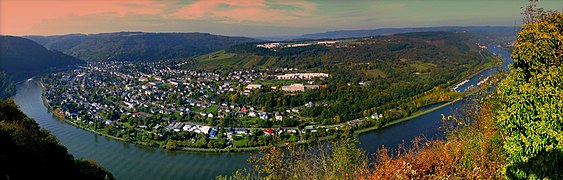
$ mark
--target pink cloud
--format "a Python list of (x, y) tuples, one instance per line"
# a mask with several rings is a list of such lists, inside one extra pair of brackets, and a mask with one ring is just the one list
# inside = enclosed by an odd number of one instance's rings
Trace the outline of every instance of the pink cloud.
[[(75, 19), (67, 23), (60, 29), (68, 29), (72, 26), (76, 26), (86, 23), (96, 25), (102, 23), (94, 19), (132, 19), (141, 21), (155, 19), (159, 19), (170, 22), (178, 20), (193, 20), (205, 22), (229, 24), (280, 26), (291, 26), (295, 27), (318, 22), (323, 17), (316, 14), (316, 4), (302, 0), (294, 0), (290, 1), (282, 0), (199, 0), (185, 5), (179, 0), (63, 0), (0, 0), (0, 34), (24, 35), (34, 33), (48, 31), (41, 29), (49, 27), (54, 28), (49, 24), (57, 24), (61, 21)], [(128, 22), (121, 22), (114, 26), (126, 24)]]
[[(227, 23), (239, 23), (243, 22), (256, 23), (264, 23), (273, 25), (283, 23), (284, 25), (288, 21), (296, 21), (301, 20), (302, 23), (304, 17), (313, 15), (316, 8), (315, 4), (304, 1), (295, 1), (291, 2), (287, 1), (280, 1), (268, 2), (265, 0), (199, 0), (182, 8), (167, 16), (182, 19), (212, 20)], [(280, 5), (294, 7), (289, 9), (273, 8), (276, 5)]]
[(54, 0), (50, 1), (46, 0), (0, 0), (0, 29), (0, 34), (22, 34), (29, 31), (37, 24), (66, 17), (72, 17), (94, 15), (107, 15), (120, 17), (137, 14), (151, 14), (153, 15), (162, 13), (163, 9), (165, 8), (165, 4), (151, 0), (140, 0), (136, 1), (128, 0), (119, 1), (99, 0)]

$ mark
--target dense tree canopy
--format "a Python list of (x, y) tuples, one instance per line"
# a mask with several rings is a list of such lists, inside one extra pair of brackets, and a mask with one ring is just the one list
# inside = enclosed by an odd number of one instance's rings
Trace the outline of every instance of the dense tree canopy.
[(499, 97), (498, 120), (501, 129), (506, 136), (504, 148), (509, 158), (510, 163), (506, 169), (507, 177), (512, 178), (539, 178), (562, 179), (563, 175), (560, 171), (563, 163), (563, 51), (563, 13), (553, 13), (537, 21), (524, 25), (520, 33), (512, 55), (514, 62), (513, 68), (504, 81), (500, 83), (496, 93)]
[(92, 161), (76, 160), (69, 154), (64, 146), (59, 145), (58, 140), (46, 130), (40, 129), (37, 123), (25, 115), (18, 109), (13, 100), (0, 101), (0, 179), (34, 179), (38, 176), (47, 179), (113, 179), (113, 177), (109, 172)]
[(185, 58), (210, 52), (225, 48), (235, 44), (247, 42), (254, 42), (259, 40), (250, 38), (240, 37), (232, 37), (208, 34), (209, 33), (154, 33), (132, 32), (118, 32), (116, 33), (107, 33), (84, 35), (86, 34), (72, 34), (60, 36), (28, 36), (26, 37), (43, 45), (48, 48), (60, 51), (87, 61), (140, 61), (161, 60), (179, 58)]

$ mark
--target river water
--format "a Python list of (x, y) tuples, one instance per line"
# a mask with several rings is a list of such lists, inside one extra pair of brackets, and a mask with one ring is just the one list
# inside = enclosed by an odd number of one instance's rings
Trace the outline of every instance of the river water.
[[(48, 130), (59, 139), (60, 143), (68, 148), (69, 152), (77, 158), (94, 160), (106, 168), (118, 179), (210, 179), (220, 175), (227, 175), (240, 168), (247, 167), (246, 161), (250, 156), (252, 152), (226, 153), (218, 153), (171, 151), (143, 146), (120, 141), (94, 134), (68, 124), (52, 115), (43, 104), (41, 97), (42, 89), (35, 80), (29, 80), (18, 84), (14, 99), (16, 103), (25, 114), (33, 118), (43, 128)], [(463, 101), (460, 101), (414, 119), (381, 129), (361, 134), (359, 146), (369, 153), (373, 153), (382, 146), (393, 148), (402, 143), (408, 143), (418, 135), (430, 139), (440, 137), (441, 133), (438, 129), (441, 124), (441, 114), (448, 115), (461, 106)], [(503, 67), (512, 62), (508, 53), (492, 46), (488, 49), (494, 53), (499, 54), (506, 60)], [(468, 86), (477, 84), (481, 76), (486, 76), (494, 72), (494, 70), (488, 70), (473, 78), (461, 89), (465, 90)]]

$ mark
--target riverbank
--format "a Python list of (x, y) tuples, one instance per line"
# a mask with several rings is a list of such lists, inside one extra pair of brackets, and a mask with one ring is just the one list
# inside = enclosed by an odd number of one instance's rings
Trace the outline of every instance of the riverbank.
[[(99, 132), (96, 131), (79, 125), (72, 121), (65, 118), (61, 118), (56, 116), (54, 116), (58, 119), (62, 120), (71, 125), (86, 131), (91, 132), (95, 134), (111, 138), (122, 141), (137, 144), (142, 145), (149, 146), (148, 144), (137, 142), (129, 141), (119, 137), (113, 136)], [(52, 109), (48, 104), (45, 98), (42, 93), (41, 98), (45, 107), (48, 109), (49, 113), (54, 113)], [(45, 92), (45, 87), (41, 81), (38, 81), (39, 84), (43, 92), (44, 90)]]
[(354, 132), (358, 134), (364, 133), (375, 130), (383, 128), (397, 124), (403, 122), (413, 119), (432, 112), (447, 106), (456, 102), (463, 99), (464, 98), (459, 98), (455, 100), (448, 102), (436, 107), (432, 108), (428, 110), (415, 113), (412, 115), (408, 117), (403, 118), (387, 123), (379, 128), (375, 127), (375, 126), (367, 128), (361, 129)]
[[(362, 129), (355, 131), (356, 134), (360, 134), (387, 127), (403, 122), (419, 117), (437, 110), (443, 108), (460, 100), (461, 100), (466, 97), (475, 93), (475, 91), (471, 91), (470, 93), (465, 93), (462, 97), (449, 102), (445, 103), (433, 108), (423, 111), (415, 113), (411, 116), (392, 121), (383, 125), (382, 127), (378, 128), (374, 126), (372, 127)], [(461, 81), (469, 80), (486, 71), (495, 68), (495, 67), (482, 66), (480, 70), (465, 77), (460, 80)], [(451, 85), (454, 86), (460, 82), (458, 82)]]

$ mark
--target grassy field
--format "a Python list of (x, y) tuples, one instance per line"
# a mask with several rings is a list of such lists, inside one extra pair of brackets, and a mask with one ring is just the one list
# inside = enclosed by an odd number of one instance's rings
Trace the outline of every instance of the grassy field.
[(257, 67), (263, 69), (272, 66), (276, 62), (277, 58), (275, 57), (264, 56), (252, 55), (240, 55), (232, 53), (229, 53), (224, 50), (219, 51), (197, 57), (196, 60), (198, 60), (200, 65), (207, 67), (216, 67), (221, 65), (226, 66), (235, 66), (245, 68)]
[(426, 63), (418, 61), (415, 62), (409, 65), (414, 68), (418, 71), (421, 72), (429, 70), (429, 69), (437, 67), (437, 65), (430, 63)]
[(387, 76), (387, 74), (381, 70), (379, 69), (374, 69), (370, 70), (365, 70), (359, 71), (367, 77), (376, 78), (386, 78)]
[(208, 54), (197, 57), (196, 60), (198, 60), (203, 62), (210, 61), (214, 61), (231, 58), (235, 56), (235, 54), (233, 53), (228, 53), (224, 51), (226, 50), (222, 50)]
[(247, 142), (248, 142), (248, 137), (246, 136), (243, 137), (239, 136), (234, 136), (233, 139), (233, 143), (234, 147), (245, 147)]
[(206, 113), (210, 113), (217, 114), (219, 106), (215, 105), (214, 105), (210, 107), (205, 110)]

